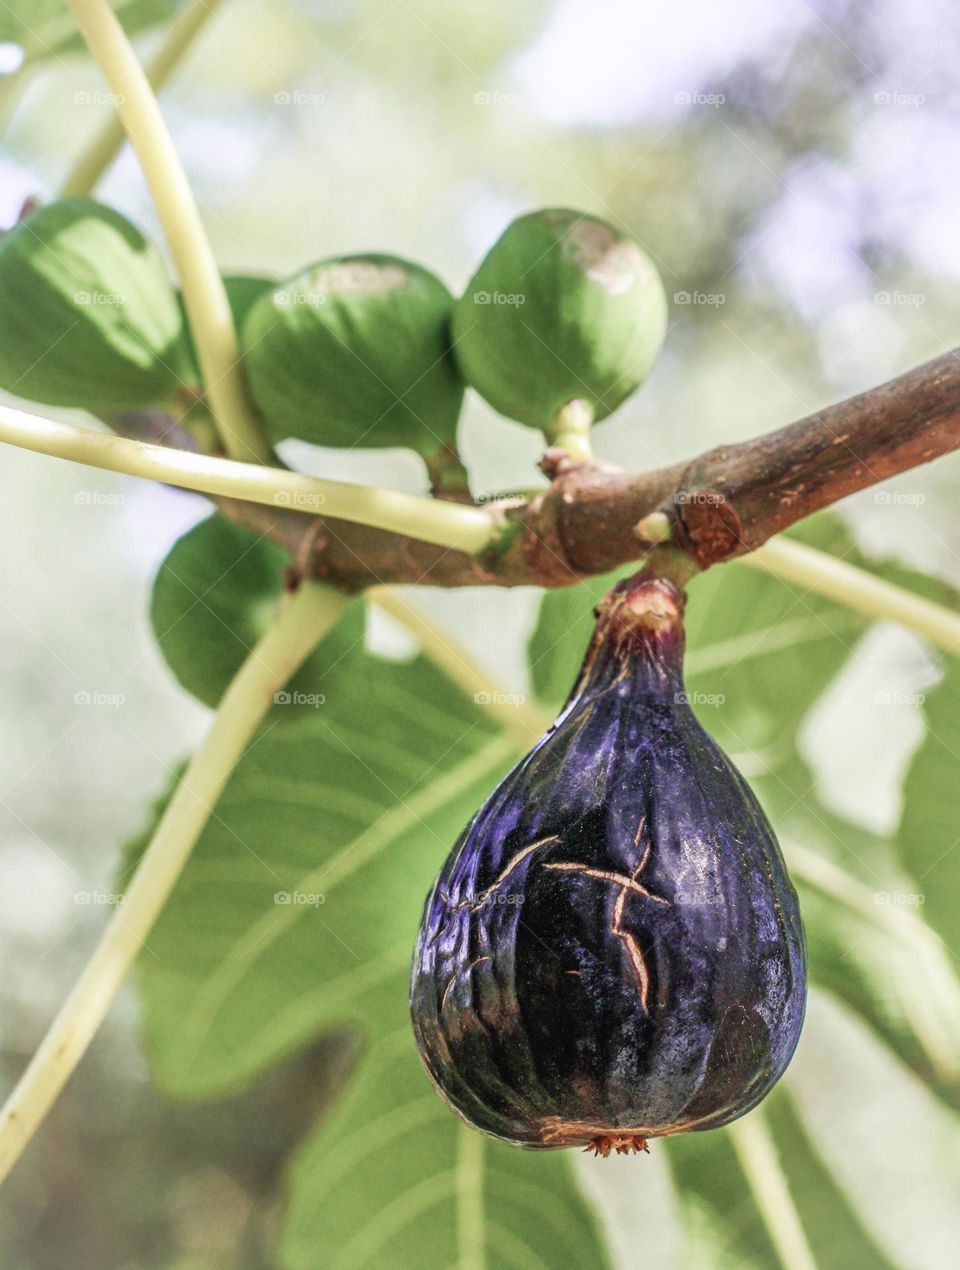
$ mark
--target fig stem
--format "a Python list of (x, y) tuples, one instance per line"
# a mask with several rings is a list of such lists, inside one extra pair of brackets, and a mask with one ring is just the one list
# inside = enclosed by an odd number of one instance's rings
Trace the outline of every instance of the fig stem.
[(280, 689), (339, 618), (349, 599), (324, 583), (307, 582), (284, 603), (270, 628), (251, 652), (225, 692), (205, 740), (193, 756), (161, 818), (125, 892), (123, 904), (117, 908), (88, 963), (0, 1113), (0, 1181), (9, 1173), (88, 1047), (180, 875), (228, 779)]
[(431, 492), (434, 498), (470, 503), (472, 499), (469, 483), (469, 474), (455, 446), (451, 444), (442, 446), (432, 453), (424, 455), (424, 459), (430, 480)]
[[(208, 21), (219, 7), (221, 0), (195, 0), (174, 17), (168, 34), (145, 69), (147, 79), (154, 92), (158, 92), (166, 83)], [(60, 198), (87, 196), (93, 191), (106, 171), (114, 162), (123, 145), (126, 134), (117, 114), (109, 116), (75, 161), (61, 186)]]
[(938, 604), (823, 552), (791, 539), (779, 535), (740, 559), (745, 563), (770, 573), (788, 582), (796, 583), (872, 618), (892, 620), (915, 631), (954, 656), (960, 654), (960, 615)]
[(558, 412), (549, 428), (545, 429), (545, 435), (549, 445), (564, 450), (574, 459), (582, 461), (590, 461), (594, 458), (590, 438), (590, 432), (594, 417), (594, 411), (584, 400), (572, 399), (563, 406)]
[(189, 322), (213, 416), (226, 451), (233, 458), (251, 461), (267, 461), (271, 453), (247, 395), (235, 329), (225, 290), (188, 181), (153, 90), (108, 0), (65, 0), (91, 54), (116, 97), (120, 120), (142, 169), (177, 268)]
[(388, 490), (311, 477), (279, 469), (170, 448), (79, 428), (0, 405), (0, 439), (25, 449), (217, 496), (265, 504), (279, 511), (298, 510), (359, 523), (474, 554), (493, 545), (500, 532), (493, 518), (481, 509)]
[(528, 703), (524, 696), (505, 692), (456, 640), (445, 632), (416, 605), (412, 604), (396, 588), (374, 587), (367, 592), (370, 599), (384, 612), (402, 624), (415, 638), (426, 655), (487, 714), (493, 719), (525, 750), (538, 741), (553, 723), (553, 716)]
[(747, 1117), (737, 1120), (726, 1128), (736, 1155), (754, 1197), (783, 1270), (817, 1270), (817, 1265), (789, 1189), (764, 1112), (755, 1108)]

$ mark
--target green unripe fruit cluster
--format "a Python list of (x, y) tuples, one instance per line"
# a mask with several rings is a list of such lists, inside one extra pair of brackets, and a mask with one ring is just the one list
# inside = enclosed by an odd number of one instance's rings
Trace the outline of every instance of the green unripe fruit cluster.
[(587, 418), (603, 419), (641, 384), (659, 352), (666, 329), (668, 305), (654, 264), (636, 242), (597, 217), (565, 209), (546, 209), (520, 217), (510, 225), (483, 260), (456, 306), (453, 324), (455, 356), (467, 382), (499, 413), (550, 434), (561, 411), (571, 401), (582, 402)]
[[(242, 349), (249, 391), (272, 444), (291, 438), (332, 447), (410, 447), (425, 459), (435, 494), (469, 498), (466, 476), (456, 450), (457, 426), (467, 383), (505, 416), (542, 430), (550, 442), (580, 457), (589, 457), (588, 428), (611, 413), (641, 383), (659, 351), (666, 328), (666, 300), (655, 267), (637, 243), (597, 217), (563, 209), (544, 209), (514, 220), (487, 254), (458, 303), (439, 279), (417, 264), (386, 254), (353, 255), (321, 261), (283, 282), (235, 274), (223, 280)], [(39, 208), (0, 239), (0, 389), (43, 403), (84, 408), (105, 417), (146, 406), (171, 409), (183, 388), (203, 388), (184, 308), (156, 251), (123, 215), (89, 199), (77, 197)], [(206, 419), (201, 400), (190, 418)]]
[(187, 363), (182, 312), (160, 256), (137, 229), (119, 213), (90, 199), (76, 198), (50, 204), (31, 213), (0, 240), (0, 388), (23, 398), (51, 405), (81, 407), (103, 416), (128, 407), (169, 404), (179, 390)]
[(244, 362), (251, 394), (273, 443), (292, 437), (327, 446), (408, 446), (428, 457), (453, 444), (465, 387), (449, 351), (449, 325), (454, 299), (436, 276), (417, 265), (388, 255), (372, 254), (339, 258), (321, 262), (263, 293), (253, 304), (242, 327)]

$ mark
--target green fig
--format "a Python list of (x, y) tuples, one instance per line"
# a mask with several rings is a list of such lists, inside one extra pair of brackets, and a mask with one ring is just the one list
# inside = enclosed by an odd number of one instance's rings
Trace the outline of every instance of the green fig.
[(444, 464), (453, 451), (464, 386), (449, 351), (449, 323), (454, 299), (433, 274), (415, 264), (391, 256), (374, 254), (331, 259), (314, 265), (256, 299), (241, 329), (244, 363), (251, 394), (274, 444), (292, 436), (319, 445), (342, 447), (407, 446), (421, 453), (431, 470)]
[(465, 379), (498, 413), (545, 432), (558, 445), (570, 429), (582, 431), (617, 408), (642, 382), (660, 349), (666, 329), (667, 307), (662, 285), (653, 263), (636, 242), (599, 218), (571, 210), (545, 209), (519, 217), (506, 230), (481, 263), (456, 306), (453, 321), (454, 353)]
[(49, 204), (30, 213), (0, 240), (0, 388), (21, 397), (51, 405), (81, 407), (104, 417), (130, 407), (169, 405), (181, 387), (187, 363), (181, 310), (161, 257), (137, 229), (116, 211), (83, 197)]

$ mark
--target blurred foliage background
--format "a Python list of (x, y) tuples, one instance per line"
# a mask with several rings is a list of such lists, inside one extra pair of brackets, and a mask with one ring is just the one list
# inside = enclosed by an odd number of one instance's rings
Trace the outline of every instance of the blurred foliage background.
[[(223, 268), (281, 275), (334, 253), (380, 249), (423, 261), (457, 290), (512, 216), (542, 204), (582, 207), (629, 229), (657, 261), (673, 304), (667, 346), (647, 386), (595, 434), (599, 455), (630, 468), (658, 465), (767, 430), (889, 377), (956, 344), (960, 125), (954, 64), (960, 14), (947, 0), (736, 1), (720, 6), (695, 0), (656, 9), (622, 0), (448, 4), (434, 0), (224, 0), (162, 97)], [(0, 1035), (7, 1083), (30, 1055), (108, 915), (118, 853), (205, 725), (207, 712), (178, 688), (153, 645), (146, 616), (153, 574), (179, 533), (208, 513), (203, 499), (6, 449), (0, 455), (2, 497), (0, 807)], [(162, 1268), (201, 1270), (269, 1266), (285, 1155), (309, 1130), (351, 1048), (346, 1037), (322, 1042), (245, 1093), (218, 1105), (182, 1108), (151, 1090), (138, 1044), (137, 1003), (128, 992), (1, 1198), (0, 1262), (30, 1270)], [(960, 1234), (956, 1121), (924, 1084), (832, 996), (814, 994), (790, 1089), (822, 1152), (892, 1265), (932, 1269), (952, 1264)], [(785, 711), (781, 743), (801, 753), (813, 783), (796, 795), (862, 831), (863, 851), (899, 824), (904, 772), (924, 736), (923, 703), (946, 669), (921, 640), (883, 623), (848, 630), (843, 667)], [(12, 224), (25, 197), (53, 198), (73, 160), (112, 109), (96, 69), (70, 42), (65, 9), (47, 0), (25, 22), (58, 21), (59, 38), (29, 41), (23, 68), (15, 18), (0, 18), (4, 134), (0, 171), (0, 224)], [(869, 559), (893, 557), (947, 584), (960, 585), (960, 464), (953, 458), (850, 499), (840, 508), (856, 550)], [(650, 1157), (576, 1166), (622, 1266), (744, 1265), (744, 1252), (708, 1240), (692, 1252), (662, 1150)], [(522, 591), (416, 595), (512, 692), (530, 692), (524, 653), (540, 596)], [(539, 448), (536, 434), (498, 418), (473, 396), (463, 426), (463, 447), (478, 493), (529, 486)], [(425, 473), (410, 453), (322, 451), (292, 444), (287, 458), (315, 473), (421, 491)], [(98, 192), (162, 241), (138, 168), (125, 150)], [(805, 692), (786, 662), (770, 661), (766, 694)], [(394, 657), (410, 650), (397, 628), (378, 620), (367, 638)], [(762, 778), (769, 754), (731, 744), (749, 777)], [(159, 38), (147, 21), (137, 43), (147, 54)], [(175, 6), (126, 5), (147, 20)], [(81, 693), (112, 695), (115, 704), (77, 704)], [(703, 672), (700, 687), (723, 691), (723, 677)], [(823, 1264), (850, 1265), (841, 1243)], [(950, 765), (934, 798), (949, 798)]]

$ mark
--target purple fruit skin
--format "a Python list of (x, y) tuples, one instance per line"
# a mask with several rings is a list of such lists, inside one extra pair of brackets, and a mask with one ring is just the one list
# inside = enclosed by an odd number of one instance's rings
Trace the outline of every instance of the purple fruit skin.
[(547, 1148), (586, 1145), (606, 1135), (660, 1136), (720, 1126), (747, 1112), (769, 1092), (792, 1058), (802, 1026), (806, 992), (805, 944), (798, 906), (773, 830), (743, 778), (698, 723), (683, 695), (681, 595), (667, 583), (656, 582), (617, 587), (600, 607), (597, 631), (575, 689), (556, 723), (496, 789), (459, 838), (426, 902), (413, 963), (410, 1002), (417, 1046), (436, 1088), (459, 1115), (478, 1129), (522, 1147)]

